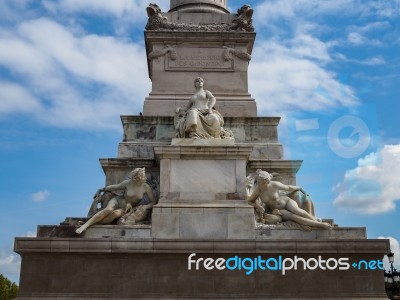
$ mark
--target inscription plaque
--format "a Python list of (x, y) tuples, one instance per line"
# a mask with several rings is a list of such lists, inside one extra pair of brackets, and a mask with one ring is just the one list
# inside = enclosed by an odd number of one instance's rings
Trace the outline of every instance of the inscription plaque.
[(175, 48), (177, 55), (175, 60), (173, 60), (167, 55), (165, 70), (168, 71), (226, 71), (234, 72), (234, 60), (226, 61), (223, 57), (223, 53), (224, 49), (220, 48), (213, 48), (209, 47), (205, 48), (183, 48)]

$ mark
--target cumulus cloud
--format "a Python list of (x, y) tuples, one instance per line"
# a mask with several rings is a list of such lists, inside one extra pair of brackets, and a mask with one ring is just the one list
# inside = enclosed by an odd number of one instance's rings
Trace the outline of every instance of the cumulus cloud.
[(396, 8), (391, 6), (377, 6), (371, 1), (360, 2), (353, 0), (323, 1), (311, 0), (302, 0), (284, 1), (264, 1), (255, 7), (255, 20), (257, 31), (264, 30), (272, 37), (262, 41), (258, 40), (253, 53), (253, 60), (257, 61), (257, 65), (250, 65), (249, 84), (250, 90), (257, 100), (261, 112), (270, 114), (274, 113), (284, 115), (287, 111), (292, 109), (317, 110), (356, 105), (359, 101), (353, 88), (340, 80), (338, 75), (333, 67), (336, 62), (348, 62), (372, 66), (381, 65), (386, 63), (385, 59), (380, 56), (361, 58), (355, 58), (347, 57), (336, 49), (364, 46), (362, 45), (382, 46), (390, 38), (387, 29), (391, 23), (387, 21), (372, 21), (365, 19), (356, 22), (363, 25), (356, 26), (351, 24), (342, 26), (345, 30), (332, 35), (332, 40), (326, 40), (324, 33), (332, 33), (335, 29), (329, 28), (318, 22), (318, 18), (333, 15), (348, 16), (373, 15), (378, 19), (385, 11)]
[(344, 7), (355, 4), (350, 0), (327, 1), (295, 0), (293, 1), (264, 1), (255, 8), (255, 18), (256, 26), (260, 31), (264, 27), (268, 28), (271, 33), (271, 37), (257, 40), (253, 53), (253, 61), (257, 61), (257, 64), (251, 64), (249, 70), (249, 89), (257, 102), (261, 114), (277, 114), (282, 115), (291, 110), (300, 110), (312, 111), (357, 105), (359, 101), (356, 96), (354, 91), (349, 85), (342, 83), (331, 67), (339, 55), (332, 50), (339, 43), (334, 40), (323, 41), (319, 36), (324, 29), (311, 19), (312, 15), (334, 14), (342, 11)]
[(388, 1), (383, 1), (367, 0), (361, 2), (357, 0), (340, 0), (330, 1), (308, 0), (293, 0), (289, 1), (273, 0), (266, 0), (257, 6), (256, 14), (262, 22), (266, 24), (276, 19), (285, 18), (292, 19), (301, 16), (305, 17), (337, 14), (350, 16), (352, 15), (365, 17), (370, 16), (376, 16), (390, 18), (397, 17), (400, 13), (399, 8), (400, 4), (400, 0)]
[(293, 38), (286, 41), (265, 40), (257, 45), (253, 52), (254, 59), (257, 63), (250, 66), (249, 75), (249, 82), (250, 90), (258, 102), (258, 106), (261, 112), (269, 114), (281, 114), (288, 110), (299, 109), (312, 111), (334, 107), (357, 105), (358, 101), (352, 88), (340, 82), (335, 74), (324, 67), (332, 60), (329, 51), (329, 46), (318, 39), (309, 35), (299, 34)]
[[(146, 8), (150, 2), (139, 0), (116, 0), (110, 1), (88, 0), (60, 0), (56, 1), (52, 0), (43, 0), (42, 2), (44, 7), (50, 12), (54, 14), (66, 13), (69, 14), (80, 13), (88, 15), (107, 16), (114, 18), (112, 21), (116, 26), (121, 26), (123, 21), (124, 25), (132, 24), (144, 24), (147, 20)], [(169, 7), (168, 2), (165, 1), (158, 3), (163, 11), (168, 11)]]
[(39, 191), (32, 194), (31, 195), (30, 197), (32, 201), (37, 202), (41, 202), (45, 200), (49, 197), (50, 193), (49, 191), (45, 189), (46, 190)]
[(38, 99), (33, 96), (30, 92), (23, 87), (16, 84), (10, 82), (0, 81), (0, 116), (2, 115), (19, 112), (29, 112), (40, 109), (40, 104)]
[[(127, 24), (131, 22), (145, 22), (147, 2), (136, 0), (99, 1), (95, 0), (60, 0), (56, 1), (42, 0), (41, 4), (48, 10), (47, 18), (37, 18), (32, 11), (29, 17), (21, 18), (14, 27), (0, 29), (0, 65), (12, 71), (16, 79), (14, 83), (0, 83), (6, 87), (0, 95), (6, 101), (0, 105), (0, 117), (23, 111), (27, 111), (40, 122), (54, 126), (96, 130), (112, 129), (120, 130), (119, 114), (136, 114), (142, 110), (143, 100), (150, 90), (150, 81), (147, 77), (145, 50), (141, 44), (132, 42), (124, 38), (86, 33), (83, 22), (77, 31), (76, 25), (79, 16), (91, 14), (95, 17), (108, 16), (111, 23)], [(284, 1), (274, 0), (262, 2), (256, 6), (254, 19), (259, 32), (270, 23), (278, 29), (283, 22), (292, 24), (291, 32), (266, 39), (264, 34), (260, 35), (253, 53), (253, 60), (258, 62), (250, 64), (249, 77), (249, 89), (257, 101), (261, 114), (283, 114), (290, 109), (316, 110), (355, 105), (358, 101), (353, 90), (349, 85), (343, 84), (330, 66), (340, 55), (331, 51), (335, 41), (323, 41), (317, 34), (322, 28), (310, 17), (331, 14), (357, 14), (371, 6), (369, 1), (362, 5), (354, 0), (321, 1), (311, 0)], [(21, 4), (25, 1), (16, 1), (15, 4), (2, 4), (9, 15), (20, 10), (26, 14), (27, 8)], [(362, 35), (373, 28), (385, 27), (383, 22), (352, 29)], [(376, 65), (386, 63), (382, 57), (373, 57), (360, 62), (367, 65)], [(373, 7), (368, 13), (390, 9)], [(160, 3), (165, 12), (168, 8), (168, 2)]]
[[(386, 237), (382, 236), (379, 236), (378, 239), (388, 239), (390, 240), (390, 244), (391, 252), (393, 252), (395, 261), (394, 262), (394, 267), (398, 270), (400, 270), (400, 250), (399, 241), (396, 239), (390, 236)], [(383, 260), (384, 264), (384, 267), (387, 271), (390, 267), (390, 265), (386, 256), (385, 256)]]
[(61, 11), (74, 12), (99, 13), (112, 14), (118, 17), (128, 14), (134, 19), (146, 17), (145, 10), (148, 4), (147, 2), (139, 0), (116, 0), (110, 1), (88, 0), (64, 0), (54, 1), (44, 0), (43, 3), (45, 7), (52, 11), (63, 10)]
[(338, 208), (364, 214), (376, 214), (383, 213), (394, 210), (396, 203), (400, 198), (400, 187), (397, 180), (400, 176), (400, 144), (395, 145), (386, 145), (378, 152), (374, 152), (358, 160), (358, 165), (356, 168), (346, 171), (343, 181), (339, 183), (334, 189), (338, 194), (334, 201), (334, 205)]
[(386, 29), (390, 26), (388, 22), (370, 22), (363, 26), (349, 26), (348, 30), (349, 32), (347, 38), (348, 42), (355, 45), (363, 45), (382, 46), (382, 42), (374, 38), (367, 37), (372, 33), (376, 34), (378, 32), (384, 33)]
[(103, 129), (107, 128), (120, 129), (119, 115), (129, 112), (133, 114), (138, 112), (145, 96), (150, 90), (150, 82), (147, 77), (147, 68), (144, 48), (140, 45), (113, 37), (90, 34), (77, 35), (66, 27), (52, 20), (44, 18), (23, 22), (17, 28), (16, 34), (11, 30), (0, 31), (0, 64), (10, 69), (20, 77), (20, 81), (13, 84), (1, 84), (6, 87), (0, 94), (6, 101), (0, 105), (0, 116), (7, 113), (25, 110), (29, 110), (33, 117), (42, 122), (56, 126), (89, 129)]

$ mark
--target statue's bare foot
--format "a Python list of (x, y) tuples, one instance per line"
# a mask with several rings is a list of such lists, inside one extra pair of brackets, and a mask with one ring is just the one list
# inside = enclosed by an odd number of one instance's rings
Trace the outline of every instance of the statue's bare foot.
[(76, 229), (75, 233), (76, 232), (78, 234), (80, 234), (85, 230), (83, 226), (79, 227), (81, 228)]

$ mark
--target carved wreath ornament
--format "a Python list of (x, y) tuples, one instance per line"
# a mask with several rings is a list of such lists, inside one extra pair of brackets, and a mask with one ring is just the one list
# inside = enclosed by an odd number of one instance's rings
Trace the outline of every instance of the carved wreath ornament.
[(163, 14), (159, 6), (151, 3), (146, 9), (148, 16), (148, 21), (145, 29), (153, 31), (232, 31), (253, 32), (254, 28), (252, 24), (252, 20), (253, 10), (249, 5), (243, 5), (237, 12), (234, 19), (231, 23), (209, 24), (200, 25), (183, 23), (176, 23), (168, 21), (166, 17)]

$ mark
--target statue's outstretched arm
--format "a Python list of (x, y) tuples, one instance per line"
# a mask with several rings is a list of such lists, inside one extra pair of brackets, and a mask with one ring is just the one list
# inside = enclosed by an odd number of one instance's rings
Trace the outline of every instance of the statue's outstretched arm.
[(126, 182), (126, 180), (122, 182), (121, 183), (107, 186), (98, 190), (95, 195), (94, 198), (97, 198), (99, 196), (101, 192), (112, 191), (120, 190), (125, 189), (127, 180)]
[(278, 188), (279, 190), (283, 190), (289, 192), (289, 193), (297, 191), (301, 191), (301, 192), (305, 193), (305, 192), (301, 186), (286, 185), (279, 182), (274, 182)]

